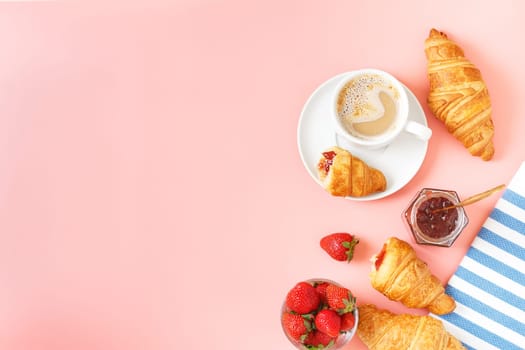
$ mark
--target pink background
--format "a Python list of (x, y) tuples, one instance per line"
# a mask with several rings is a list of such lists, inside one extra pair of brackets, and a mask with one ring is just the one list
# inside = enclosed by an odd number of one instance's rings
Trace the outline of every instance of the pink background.
[[(463, 198), (509, 180), (525, 157), (523, 102), (525, 74), (523, 41), (525, 4), (517, 1), (304, 1), (179, 0), (172, 2), (117, 4), (103, 6), (44, 3), (0, 4), (0, 349), (36, 349), (292, 349), (281, 329), (278, 310), (288, 289), (302, 279), (321, 277), (334, 279), (352, 289), (361, 303), (370, 302), (397, 312), (425, 313), (388, 301), (369, 285), (370, 258), (390, 234), (410, 240), (400, 215), (414, 194), (422, 187), (454, 188)], [(296, 134), (301, 107), (318, 85), (338, 73), (365, 67), (388, 70), (406, 84), (421, 101), (434, 134), (421, 169), (406, 187), (385, 199), (359, 203), (330, 196), (310, 178), (299, 157)], [(428, 86), (423, 43), (432, 26), (444, 31), (461, 44), (469, 58), (481, 69), (492, 99), (496, 154), (490, 163), (471, 156), (429, 112), (425, 102)], [(499, 195), (468, 207), (471, 224), (451, 249), (416, 246), (418, 253), (445, 282), (450, 277)], [(333, 261), (318, 247), (321, 236), (338, 231), (355, 232), (361, 239), (352, 264)], [(357, 336), (344, 349), (365, 349)]]

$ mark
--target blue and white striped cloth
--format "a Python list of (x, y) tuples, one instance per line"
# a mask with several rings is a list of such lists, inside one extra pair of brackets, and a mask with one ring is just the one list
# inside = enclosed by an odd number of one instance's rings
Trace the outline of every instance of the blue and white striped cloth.
[(456, 300), (457, 306), (453, 313), (442, 316), (431, 315), (443, 321), (448, 331), (459, 339), (467, 349), (486, 350), (525, 350), (525, 161), (509, 184), (477, 235), (455, 273), (448, 282), (446, 292)]

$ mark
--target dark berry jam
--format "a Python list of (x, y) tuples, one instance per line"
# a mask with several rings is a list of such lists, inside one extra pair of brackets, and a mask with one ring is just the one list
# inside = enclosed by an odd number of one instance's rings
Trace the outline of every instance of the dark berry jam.
[(439, 211), (435, 211), (454, 204), (449, 199), (442, 197), (432, 197), (422, 202), (418, 209), (417, 208), (416, 219), (417, 225), (423, 234), (429, 237), (437, 239), (438, 238), (442, 238), (447, 236), (454, 231), (458, 218), (458, 212), (457, 208), (453, 208)]

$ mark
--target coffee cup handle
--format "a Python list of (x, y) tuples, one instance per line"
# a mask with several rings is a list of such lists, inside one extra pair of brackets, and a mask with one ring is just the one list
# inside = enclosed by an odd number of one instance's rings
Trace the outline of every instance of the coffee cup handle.
[(405, 126), (405, 131), (414, 135), (421, 139), (421, 140), (426, 141), (430, 138), (432, 134), (432, 130), (429, 128), (420, 123), (413, 121), (408, 121)]

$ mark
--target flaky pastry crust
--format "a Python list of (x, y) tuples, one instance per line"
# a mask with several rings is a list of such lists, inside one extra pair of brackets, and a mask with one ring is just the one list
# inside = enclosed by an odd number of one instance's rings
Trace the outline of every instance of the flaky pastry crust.
[(369, 166), (359, 158), (354, 156), (348, 151), (336, 146), (324, 150), (317, 166), (319, 178), (323, 187), (326, 191), (335, 196), (343, 196), (362, 197), (374, 193), (386, 190), (386, 178), (382, 172)]
[(461, 47), (449, 39), (445, 33), (432, 29), (425, 43), (425, 51), (428, 62), (427, 70), (430, 88), (427, 100), (429, 108), (436, 117), (445, 124), (447, 130), (466, 147), (471, 154), (485, 160), (490, 160), (494, 154), (493, 138), (494, 134), (494, 125), (492, 119), (492, 109), (487, 87), (478, 68), (466, 58)]
[(364, 305), (359, 307), (359, 318), (357, 334), (362, 341), (371, 350), (465, 350), (463, 346), (456, 338), (446, 331), (441, 321), (429, 316), (423, 316), (404, 314), (394, 314), (386, 310), (380, 310), (375, 305)]
[(445, 293), (445, 290), (441, 282), (436, 276), (432, 274), (427, 264), (417, 257), (415, 252), (410, 244), (395, 237), (390, 237), (384, 244), (380, 253), (373, 258), (372, 270), (370, 274), (370, 278), (372, 286), (391, 300), (399, 301), (409, 308), (426, 308), (431, 312), (440, 315), (449, 313), (454, 310), (456, 305), (454, 299)]

